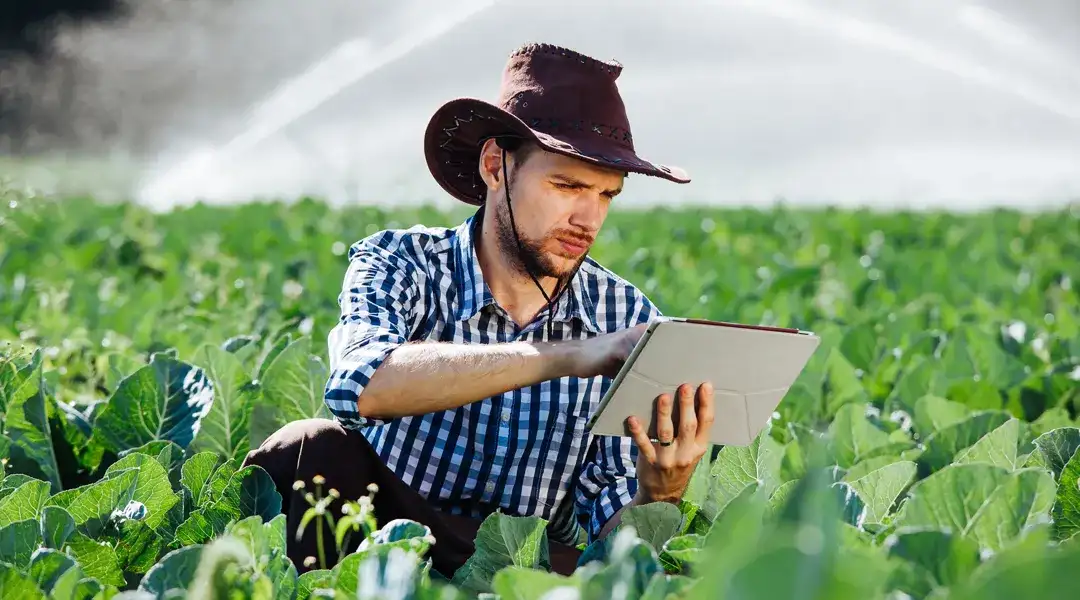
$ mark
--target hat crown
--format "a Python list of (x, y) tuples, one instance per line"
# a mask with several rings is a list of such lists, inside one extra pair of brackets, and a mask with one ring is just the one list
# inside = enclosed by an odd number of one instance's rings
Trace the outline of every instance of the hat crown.
[(556, 137), (591, 135), (585, 137), (601, 136), (608, 142), (633, 151), (633, 140), (625, 106), (615, 82), (624, 68), (617, 62), (605, 62), (566, 48), (546, 43), (525, 44), (513, 52), (506, 63), (497, 102), (502, 109), (516, 116), (537, 131)]

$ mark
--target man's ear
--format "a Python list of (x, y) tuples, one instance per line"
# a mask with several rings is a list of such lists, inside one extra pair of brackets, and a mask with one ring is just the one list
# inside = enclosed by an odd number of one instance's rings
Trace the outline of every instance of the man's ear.
[(487, 139), (484, 144), (480, 156), (478, 167), (480, 176), (490, 190), (498, 189), (502, 182), (502, 151), (498, 146), (495, 139)]

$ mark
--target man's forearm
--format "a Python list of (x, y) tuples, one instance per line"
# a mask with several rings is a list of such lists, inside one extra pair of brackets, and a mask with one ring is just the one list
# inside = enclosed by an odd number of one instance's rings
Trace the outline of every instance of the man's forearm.
[(361, 416), (384, 419), (418, 415), (450, 409), (516, 389), (572, 374), (579, 365), (581, 346), (576, 340), (552, 343), (517, 342), (497, 344), (460, 344), (429, 342), (404, 345), (394, 350), (375, 372), (357, 402)]

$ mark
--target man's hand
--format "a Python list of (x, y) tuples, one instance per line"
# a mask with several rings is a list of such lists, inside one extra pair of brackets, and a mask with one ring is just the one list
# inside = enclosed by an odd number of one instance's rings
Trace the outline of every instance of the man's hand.
[[(709, 447), (708, 434), (714, 421), (713, 387), (707, 382), (698, 387), (696, 394), (690, 384), (679, 385), (676, 401), (671, 394), (662, 394), (657, 401), (656, 417), (657, 443), (651, 441), (643, 423), (634, 416), (628, 417), (628, 424), (633, 438), (639, 449), (637, 464), (637, 475), (639, 486), (635, 504), (641, 504), (660, 501), (672, 503), (679, 503), (696, 466)], [(679, 414), (677, 432), (672, 416), (677, 401)]]

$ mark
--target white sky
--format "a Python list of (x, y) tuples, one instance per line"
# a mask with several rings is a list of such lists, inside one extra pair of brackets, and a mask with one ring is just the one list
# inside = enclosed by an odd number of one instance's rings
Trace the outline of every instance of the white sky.
[(638, 150), (648, 158), (685, 167), (695, 179), (687, 186), (634, 177), (619, 201), (636, 204), (685, 201), (760, 205), (781, 196), (793, 202), (968, 207), (997, 203), (1054, 202), (1080, 197), (1080, 13), (1067, 0), (1008, 4), (947, 0), (877, 3), (858, 1), (683, 0), (661, 3), (642, 0), (480, 1), (443, 2), (406, 0), (393, 12), (367, 13), (351, 38), (339, 15), (329, 56), (337, 59), (320, 67), (317, 56), (252, 97), (247, 114), (222, 116), (215, 132), (188, 131), (162, 152), (142, 191), (144, 201), (163, 206), (198, 196), (218, 201), (310, 193), (345, 202), (448, 202), (424, 167), (421, 142), (424, 126), (437, 105), (460, 94), (493, 98), (507, 53), (525, 40), (564, 44), (603, 59), (616, 58), (626, 66), (619, 84), (629, 109)]

